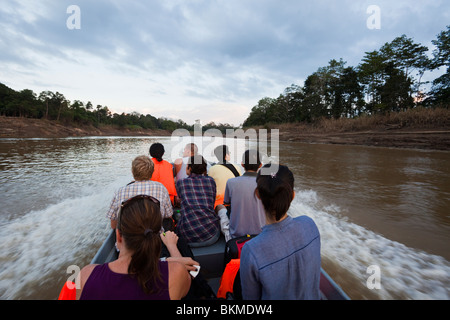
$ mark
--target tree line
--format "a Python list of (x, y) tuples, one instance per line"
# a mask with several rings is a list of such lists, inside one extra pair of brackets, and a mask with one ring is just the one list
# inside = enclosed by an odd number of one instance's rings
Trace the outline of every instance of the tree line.
[[(190, 131), (194, 131), (194, 124), (190, 125), (182, 120), (174, 120), (166, 118), (157, 118), (149, 114), (144, 115), (137, 112), (125, 113), (112, 113), (107, 106), (97, 105), (95, 106), (89, 101), (85, 103), (79, 100), (70, 101), (62, 94), (58, 92), (44, 91), (38, 95), (28, 88), (20, 91), (15, 91), (0, 82), (0, 116), (19, 117), (54, 120), (66, 125), (72, 124), (79, 125), (92, 125), (96, 127), (107, 125), (116, 126), (124, 128), (147, 129), (160, 129), (169, 131), (173, 131), (177, 129), (186, 129)], [(203, 126), (203, 131), (211, 128), (220, 129), (223, 133), (227, 129), (234, 128), (229, 124), (224, 124), (211, 122)]]
[[(386, 43), (378, 50), (366, 52), (361, 62), (357, 67), (349, 66), (343, 59), (331, 60), (327, 66), (321, 67), (315, 72), (307, 77), (303, 86), (291, 85), (277, 98), (265, 97), (259, 101), (243, 124), (244, 127), (263, 125), (267, 123), (286, 123), (305, 122), (310, 123), (323, 118), (353, 118), (365, 115), (383, 114), (402, 111), (420, 106), (428, 108), (443, 107), (448, 108), (450, 100), (450, 25), (447, 30), (440, 32), (432, 43), (435, 47), (430, 59), (427, 54), (429, 50), (426, 46), (416, 43), (405, 35), (395, 38), (392, 42)], [(424, 74), (428, 71), (432, 72), (442, 67), (447, 67), (446, 73), (432, 81), (428, 93), (426, 88), (427, 82), (423, 81)]]

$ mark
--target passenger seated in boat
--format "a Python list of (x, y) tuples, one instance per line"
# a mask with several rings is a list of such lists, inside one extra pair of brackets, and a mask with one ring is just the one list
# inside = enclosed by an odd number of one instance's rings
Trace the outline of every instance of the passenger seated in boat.
[(135, 180), (126, 186), (120, 188), (114, 195), (107, 213), (106, 217), (111, 220), (111, 228), (114, 229), (116, 228), (118, 214), (122, 203), (127, 200), (137, 195), (143, 194), (152, 196), (160, 201), (161, 205), (160, 210), (163, 218), (171, 218), (173, 214), (173, 209), (167, 189), (160, 182), (152, 181), (151, 180), (154, 169), (153, 161), (147, 156), (137, 156), (132, 163), (132, 173)]
[[(198, 155), (198, 148), (196, 144), (194, 143), (189, 143), (184, 147), (182, 158), (177, 159), (174, 161), (175, 173), (175, 181), (179, 181), (183, 179), (188, 177), (188, 174), (186, 172), (187, 163), (192, 156), (194, 156)], [(209, 163), (207, 163), (207, 171), (208, 171), (210, 167)]]
[(241, 254), (240, 267), (240, 274), (243, 298), (250, 300), (285, 300), (320, 299), (319, 285), (321, 260), (320, 251), (320, 236), (317, 226), (310, 217), (304, 216), (293, 218), (286, 214), (295, 195), (294, 188), (294, 177), (292, 173), (286, 166), (268, 165), (262, 167), (273, 172), (268, 175), (263, 175), (260, 170), (257, 177), (257, 187), (254, 194), (261, 199), (265, 210), (267, 224), (259, 235), (246, 243), (243, 247)]
[(218, 159), (218, 163), (212, 166), (208, 171), (208, 175), (214, 179), (216, 183), (216, 199), (215, 206), (223, 204), (226, 184), (229, 179), (237, 177), (241, 175), (241, 169), (236, 165), (229, 162), (231, 158), (229, 149), (226, 145), (222, 145), (214, 148), (214, 153), (217, 159)]
[(181, 215), (177, 225), (177, 234), (185, 239), (191, 247), (195, 247), (208, 246), (213, 244), (220, 238), (220, 232), (219, 219), (214, 210), (214, 206), (216, 195), (216, 185), (214, 179), (206, 175), (207, 171), (207, 165), (205, 159), (200, 155), (190, 157), (186, 169), (188, 177), (184, 179), (177, 181), (176, 185), (177, 193), (180, 199), (181, 207)]
[(224, 204), (230, 206), (230, 224), (229, 226), (231, 239), (247, 235), (254, 235), (258, 234), (262, 231), (262, 227), (266, 224), (264, 208), (260, 199), (254, 196), (254, 192), (257, 185), (256, 180), (257, 172), (261, 166), (260, 153), (255, 150), (246, 150), (242, 157), (242, 162), (245, 172), (242, 176), (227, 180), (224, 198)]
[(165, 160), (163, 160), (163, 156), (165, 152), (164, 146), (160, 143), (155, 143), (150, 146), (149, 152), (153, 162), (154, 166), (154, 171), (151, 180), (159, 182), (163, 184), (166, 188), (169, 194), (171, 201), (174, 206), (177, 206), (179, 203), (178, 197), (176, 191), (174, 177), (174, 168), (172, 164)]
[(116, 230), (117, 246), (120, 251), (118, 259), (112, 262), (101, 265), (89, 265), (83, 268), (80, 273), (80, 288), (77, 292), (77, 299), (87, 300), (178, 300), (186, 296), (190, 288), (191, 278), (186, 267), (182, 263), (171, 261), (160, 261), (161, 243), (161, 232), (162, 219), (158, 200), (152, 197), (144, 195), (131, 198), (122, 205)]
[(197, 155), (198, 151), (198, 148), (196, 144), (192, 143), (188, 143), (184, 148), (182, 158), (177, 159), (174, 161), (175, 173), (176, 181), (178, 181), (188, 177), (186, 170), (187, 164), (190, 157)]

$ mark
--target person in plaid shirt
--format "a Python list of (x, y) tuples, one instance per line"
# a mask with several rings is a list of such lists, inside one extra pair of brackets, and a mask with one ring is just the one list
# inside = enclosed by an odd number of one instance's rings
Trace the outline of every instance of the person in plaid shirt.
[(220, 229), (219, 218), (216, 214), (214, 208), (216, 193), (216, 184), (213, 178), (206, 175), (207, 169), (207, 164), (205, 160), (201, 155), (197, 155), (190, 158), (186, 169), (188, 176), (187, 178), (177, 181), (176, 185), (177, 193), (181, 201), (181, 216), (177, 225), (177, 233), (192, 247), (198, 247), (212, 245), (220, 238)]
[(132, 161), (132, 173), (135, 181), (121, 188), (115, 193), (110, 205), (110, 207), (106, 215), (111, 221), (111, 226), (114, 230), (117, 224), (117, 220), (120, 209), (123, 202), (137, 195), (148, 195), (153, 197), (160, 201), (160, 210), (163, 219), (172, 217), (173, 211), (171, 200), (167, 190), (164, 185), (158, 182), (150, 180), (152, 176), (154, 168), (154, 165), (151, 159), (147, 156), (139, 156)]

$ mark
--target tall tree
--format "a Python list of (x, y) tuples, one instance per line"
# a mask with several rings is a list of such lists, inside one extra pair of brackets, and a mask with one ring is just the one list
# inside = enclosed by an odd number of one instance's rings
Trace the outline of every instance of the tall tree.
[(437, 37), (437, 39), (432, 41), (432, 43), (436, 48), (433, 52), (434, 58), (432, 62), (432, 69), (437, 69), (441, 67), (447, 67), (446, 73), (439, 77), (433, 81), (433, 86), (431, 92), (431, 97), (429, 100), (436, 105), (444, 105), (448, 108), (450, 101), (450, 26), (447, 26), (447, 30), (441, 32)]
[(334, 59), (329, 62), (328, 66), (319, 68), (318, 70), (306, 79), (304, 90), (304, 102), (306, 105), (306, 109), (310, 111), (311, 119), (323, 117), (331, 118), (330, 117), (338, 118), (342, 115), (344, 108), (342, 78), (344, 74), (345, 66), (346, 62), (341, 59), (338, 61)]
[(38, 104), (36, 95), (33, 91), (28, 89), (24, 89), (17, 94), (17, 111), (20, 117), (37, 117), (39, 112)]
[(383, 113), (387, 111), (391, 111), (395, 112), (404, 111), (409, 108), (413, 105), (413, 99), (410, 93), (412, 83), (412, 79), (406, 76), (403, 70), (396, 68), (392, 63), (388, 63), (388, 64), (385, 70), (386, 72), (386, 81), (380, 90), (381, 102), (379, 106), (379, 110)]
[(381, 91), (386, 79), (387, 57), (377, 50), (370, 52), (366, 52), (366, 54), (363, 58), (361, 63), (358, 67), (359, 78), (361, 83), (364, 87), (364, 91), (367, 103), (366, 108), (369, 113), (375, 113), (378, 111), (381, 104)]
[(325, 89), (324, 79), (318, 73), (314, 73), (306, 78), (304, 85), (304, 92), (305, 96), (303, 102), (303, 108), (309, 116), (305, 119), (309, 122), (319, 118), (327, 116), (327, 112), (326, 108), (324, 95)]
[[(409, 83), (410, 87), (410, 96), (419, 94), (420, 88), (422, 84), (421, 80), (426, 70), (430, 69), (430, 61), (425, 53), (430, 49), (426, 47), (416, 43), (410, 38), (403, 34), (402, 36), (395, 38), (392, 42), (384, 44), (380, 50), (380, 51), (384, 56), (388, 63), (392, 63), (394, 67), (402, 71), (404, 81), (403, 86)], [(400, 73), (397, 73), (397, 80), (401, 80)]]
[(339, 83), (341, 91), (342, 107), (343, 107), (342, 111), (344, 116), (349, 117), (354, 117), (362, 112), (365, 104), (363, 92), (363, 88), (359, 82), (358, 74), (357, 70), (353, 67), (348, 67), (344, 69), (340, 79), (340, 83)]
[(259, 100), (258, 104), (252, 108), (251, 112), (249, 116), (243, 124), (244, 127), (263, 125), (271, 121), (272, 119), (271, 110), (276, 100), (272, 98), (266, 97)]
[(59, 121), (61, 117), (61, 113), (66, 110), (67, 110), (70, 103), (64, 96), (64, 95), (58, 92), (56, 92), (52, 100), (56, 110), (57, 110), (56, 120)]
[(41, 92), (38, 98), (41, 102), (45, 104), (45, 116), (44, 114), (45, 119), (49, 119), (49, 104), (50, 100), (52, 100), (54, 96), (54, 93), (50, 91), (44, 91), (42, 92)]
[(289, 112), (289, 122), (304, 121), (308, 119), (307, 113), (303, 106), (304, 106), (304, 100), (305, 96), (304, 92), (303, 87), (293, 84), (286, 88), (283, 95), (285, 101), (290, 105)]

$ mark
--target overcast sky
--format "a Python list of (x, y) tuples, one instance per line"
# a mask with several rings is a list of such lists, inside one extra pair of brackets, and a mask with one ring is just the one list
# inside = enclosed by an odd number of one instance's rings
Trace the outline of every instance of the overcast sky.
[[(252, 108), (263, 97), (276, 97), (292, 84), (302, 85), (306, 77), (333, 59), (343, 58), (351, 66), (358, 66), (365, 52), (376, 50), (396, 37), (405, 34), (417, 42), (432, 48), (431, 41), (450, 24), (450, 0), (323, 0), (313, 1), (291, 0), (65, 0), (0, 0), (0, 82), (16, 90), (31, 89), (37, 94), (45, 90), (63, 93), (68, 100), (91, 101), (95, 106), (101, 104), (118, 113), (135, 111), (144, 114), (183, 120), (191, 125), (198, 118), (205, 124), (211, 121), (239, 125), (247, 118)], [(366, 21), (373, 16), (366, 11), (373, 4), (380, 9), (380, 29), (369, 29)], [(80, 19), (66, 11), (71, 4), (80, 7)], [(81, 29), (68, 29), (67, 20), (72, 24), (79, 21)]]

